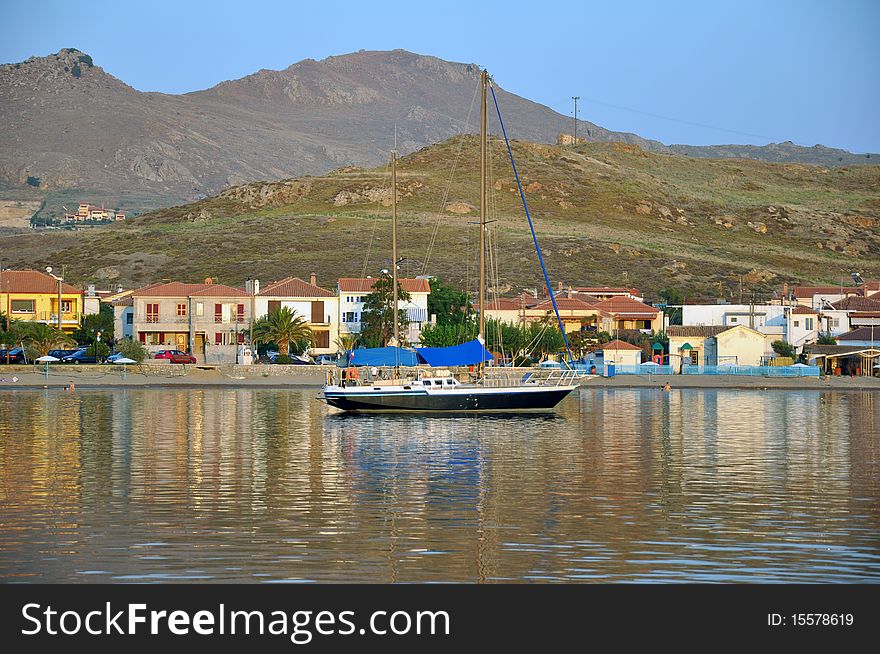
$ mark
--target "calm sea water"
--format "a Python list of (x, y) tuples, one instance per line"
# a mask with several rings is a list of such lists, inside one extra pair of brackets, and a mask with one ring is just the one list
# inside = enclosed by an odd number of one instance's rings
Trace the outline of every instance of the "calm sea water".
[(343, 416), (314, 400), (315, 391), (254, 389), (177, 390), (21, 391), (0, 392), (0, 581), (43, 582), (63, 581), (402, 582), (426, 581), (731, 582), (880, 582), (880, 394), (867, 392), (580, 390), (550, 415), (490, 417)]

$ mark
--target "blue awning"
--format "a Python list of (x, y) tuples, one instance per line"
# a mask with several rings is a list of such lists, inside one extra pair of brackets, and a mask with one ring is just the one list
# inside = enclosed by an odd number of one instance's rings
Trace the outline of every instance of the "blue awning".
[(463, 344), (449, 347), (425, 348), (418, 348), (416, 353), (431, 366), (435, 367), (450, 366), (475, 365), (494, 358), (492, 354), (485, 348), (479, 340), (476, 339)]
[(417, 354), (411, 350), (395, 347), (384, 347), (380, 348), (359, 348), (348, 353), (348, 365), (359, 366), (415, 366), (421, 363)]

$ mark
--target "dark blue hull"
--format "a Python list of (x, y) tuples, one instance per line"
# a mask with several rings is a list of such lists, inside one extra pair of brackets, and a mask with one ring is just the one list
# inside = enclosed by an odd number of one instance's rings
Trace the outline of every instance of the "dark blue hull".
[(418, 391), (399, 393), (390, 392), (369, 394), (337, 393), (325, 391), (323, 399), (330, 405), (348, 412), (490, 412), (513, 411), (550, 411), (572, 391), (574, 387), (552, 387), (544, 389), (531, 389), (527, 392), (508, 392), (438, 393), (430, 394)]

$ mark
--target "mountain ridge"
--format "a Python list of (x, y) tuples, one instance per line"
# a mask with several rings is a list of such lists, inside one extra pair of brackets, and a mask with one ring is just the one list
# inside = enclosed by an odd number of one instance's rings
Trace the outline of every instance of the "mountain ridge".
[[(93, 193), (110, 203), (138, 195), (146, 208), (193, 200), (241, 183), (323, 173), (342, 166), (379, 164), (396, 140), (402, 154), (451, 137), (476, 128), (476, 111), (470, 112), (480, 67), (400, 50), (359, 52), (297, 62), (281, 70), (263, 69), (237, 79), (223, 81), (209, 88), (181, 94), (139, 91), (97, 66), (89, 55), (70, 47), (51, 55), (0, 66), (0, 109), (6, 119), (0, 131), (0, 182), (13, 189), (38, 184), (39, 193), (50, 193), (47, 211), (60, 210), (58, 198)], [(581, 134), (590, 142), (615, 141), (638, 145), (645, 150), (689, 156), (745, 156), (749, 158), (835, 165), (874, 162), (870, 159), (831, 148), (805, 148), (787, 143), (764, 146), (668, 146), (631, 133), (611, 131), (584, 120)], [(571, 118), (496, 86), (512, 138), (550, 143), (570, 128)], [(497, 130), (496, 118), (490, 114), (490, 127)]]

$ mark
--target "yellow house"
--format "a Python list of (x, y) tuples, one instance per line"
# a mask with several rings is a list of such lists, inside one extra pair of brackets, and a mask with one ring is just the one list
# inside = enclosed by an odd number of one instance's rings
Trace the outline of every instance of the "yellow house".
[[(48, 274), (33, 270), (3, 270), (0, 274), (0, 309), (12, 321), (18, 320), (40, 322), (58, 326), (59, 295), (59, 281)], [(83, 299), (81, 290), (61, 281), (60, 292), (61, 325), (64, 332), (71, 332), (79, 326), (82, 315)]]

